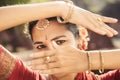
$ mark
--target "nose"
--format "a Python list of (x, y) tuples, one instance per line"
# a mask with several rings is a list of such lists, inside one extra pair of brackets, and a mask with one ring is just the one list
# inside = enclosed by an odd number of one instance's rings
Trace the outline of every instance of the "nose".
[(48, 44), (48, 50), (52, 50), (57, 48), (58, 46), (54, 41)]

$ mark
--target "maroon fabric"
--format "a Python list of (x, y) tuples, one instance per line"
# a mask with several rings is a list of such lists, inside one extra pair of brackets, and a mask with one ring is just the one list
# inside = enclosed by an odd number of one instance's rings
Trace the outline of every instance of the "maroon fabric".
[[(8, 80), (46, 80), (44, 76), (40, 74), (34, 72), (26, 67), (25, 66), (20, 59), (16, 59), (16, 64), (14, 69)], [(102, 75), (98, 78), (101, 78), (97, 80), (120, 80), (120, 70), (113, 70), (115, 71), (111, 71), (107, 73)], [(75, 79), (76, 80), (96, 80), (95, 77), (94, 73), (90, 73), (88, 74), (84, 72), (80, 73), (79, 72)]]
[(120, 70), (112, 70), (114, 71), (109, 71), (108, 73), (101, 75), (101, 80), (120, 80)]
[[(120, 80), (120, 70), (112, 70), (114, 71), (109, 71), (109, 72), (99, 76), (99, 78), (97, 80)], [(86, 74), (88, 73), (79, 73), (76, 78), (75, 80), (96, 80), (96, 77), (95, 77), (94, 73)]]
[(34, 72), (26, 67), (25, 66), (20, 59), (16, 59), (16, 64), (14, 69), (8, 80), (47, 80), (44, 78), (45, 77), (40, 74)]
[(94, 73), (92, 73), (92, 72), (88, 74), (89, 73), (82, 72), (84, 73), (78, 73), (78, 74), (75, 79), (76, 80), (96, 80)]

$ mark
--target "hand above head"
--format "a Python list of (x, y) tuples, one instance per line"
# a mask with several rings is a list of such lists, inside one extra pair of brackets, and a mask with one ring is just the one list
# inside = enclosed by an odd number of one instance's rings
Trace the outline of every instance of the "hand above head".
[(75, 72), (79, 72), (86, 71), (88, 67), (87, 59), (86, 54), (83, 54), (86, 52), (82, 51), (78, 50), (78, 49), (71, 46), (64, 46), (66, 47), (61, 47), (57, 49), (54, 50), (41, 52), (35, 53), (32, 55), (33, 60), (31, 61), (30, 66), (32, 66), (32, 69), (35, 70), (42, 71), (42, 73), (47, 74), (65, 73)]
[[(93, 31), (99, 34), (103, 35), (107, 35), (108, 37), (112, 37), (112, 36), (117, 34), (117, 32), (113, 29), (111, 28), (107, 25), (104, 23), (116, 23), (117, 21), (117, 19), (106, 17), (96, 14), (95, 14), (91, 12), (81, 8), (74, 5), (65, 5), (67, 4), (63, 1), (55, 1), (51, 2), (47, 2), (38, 4), (34, 4), (18, 5), (20, 6), (16, 5), (10, 6), (0, 7), (0, 13), (1, 11), (0, 16), (1, 20), (0, 21), (0, 31), (10, 28), (11, 28), (20, 24), (21, 24), (32, 21), (40, 19), (52, 17), (57, 16), (63, 17), (61, 18), (65, 19), (68, 13), (72, 15), (69, 16), (71, 16), (69, 20), (68, 21), (77, 25), (80, 26), (84, 27)], [(18, 15), (13, 15), (16, 14)], [(8, 21), (9, 19), (9, 23)], [(7, 25), (6, 23), (7, 21)], [(74, 7), (71, 7), (72, 6)]]
[[(77, 27), (81, 26), (93, 31), (94, 32), (95, 32), (102, 35), (108, 35), (106, 36), (111, 37), (119, 33), (117, 31), (113, 29), (109, 26), (106, 24), (104, 23), (116, 23), (117, 21), (117, 19), (109, 17), (102, 16), (91, 12), (81, 8), (74, 5), (73, 11), (69, 20), (69, 22), (73, 23), (77, 25), (79, 26)], [(61, 18), (65, 19), (66, 14), (67, 15), (64, 11), (63, 17)]]

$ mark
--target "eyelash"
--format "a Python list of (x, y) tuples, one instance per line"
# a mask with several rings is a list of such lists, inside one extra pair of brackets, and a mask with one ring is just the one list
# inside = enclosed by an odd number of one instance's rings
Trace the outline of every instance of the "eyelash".
[[(65, 40), (58, 40), (57, 39), (56, 43), (58, 45), (61, 45), (67, 41)], [(61, 42), (59, 43), (57, 43), (57, 42)]]
[[(67, 41), (65, 40), (59, 40), (55, 41), (57, 45), (61, 45)], [(39, 45), (35, 48), (39, 49), (43, 49), (47, 47), (46, 45)]]
[(35, 48), (40, 49), (48, 47), (44, 45), (39, 45)]

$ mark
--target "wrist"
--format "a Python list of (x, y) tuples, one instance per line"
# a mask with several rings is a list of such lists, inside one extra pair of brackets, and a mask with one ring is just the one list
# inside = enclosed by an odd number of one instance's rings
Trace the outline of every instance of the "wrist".
[(79, 66), (79, 71), (82, 72), (89, 70), (88, 69), (88, 58), (86, 52), (87, 51), (84, 51), (79, 53), (80, 54), (79, 58), (80, 59), (79, 62), (80, 60), (79, 65), (78, 68)]
[(91, 70), (96, 70), (100, 69), (100, 58), (99, 51), (89, 51), (90, 59)]
[(63, 18), (64, 20), (65, 18), (66, 17), (69, 10), (69, 6), (67, 5), (65, 1), (59, 1), (59, 6), (60, 10), (59, 14), (60, 12), (59, 16)]

